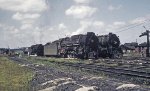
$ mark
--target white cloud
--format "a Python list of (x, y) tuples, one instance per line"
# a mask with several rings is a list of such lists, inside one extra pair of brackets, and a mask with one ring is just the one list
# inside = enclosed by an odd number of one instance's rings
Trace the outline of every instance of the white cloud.
[(19, 32), (19, 29), (15, 28), (13, 31), (14, 35), (15, 34)]
[(100, 28), (105, 26), (104, 22), (100, 21), (96, 21), (92, 23), (94, 24), (93, 25), (96, 27), (100, 27)]
[(18, 12), (11, 17), (16, 20), (21, 20), (32, 19), (36, 19), (40, 17), (40, 14), (36, 13), (32, 14), (26, 13), (20, 13)]
[(20, 39), (20, 37), (18, 38), (14, 37), (21, 31), (19, 29), (14, 26), (10, 26), (5, 24), (1, 24), (0, 30), (1, 28), (0, 35), (1, 33), (0, 39), (2, 47), (6, 47), (5, 48), (9, 46), (10, 47), (11, 47), (14, 46), (12, 47), (16, 46), (17, 47), (18, 46), (16, 40)]
[(63, 29), (67, 29), (67, 27), (63, 24), (65, 23), (62, 23), (58, 25), (58, 29), (60, 30)]
[(40, 14), (36, 13), (22, 13), (19, 12), (15, 13), (12, 17), (13, 19), (19, 21), (22, 25), (20, 27), (21, 30), (31, 29), (35, 23), (35, 22), (40, 16)]
[(32, 24), (21, 24), (23, 25), (19, 28), (22, 30), (31, 29), (33, 27)]
[[(58, 26), (55, 27), (56, 30), (57, 30), (56, 32), (53, 33), (56, 33), (54, 35), (57, 34), (59, 32), (60, 34), (59, 36), (64, 36), (64, 35), (67, 35), (70, 36), (71, 34), (68, 28), (64, 23), (60, 23)], [(59, 31), (57, 32), (57, 31)], [(62, 35), (61, 34), (62, 34)]]
[(88, 21), (80, 21), (80, 26), (76, 31), (71, 34), (72, 35), (76, 35), (81, 33), (85, 33), (86, 29), (90, 26), (91, 26), (92, 23)]
[(120, 21), (118, 23), (118, 21), (114, 22), (113, 21), (113, 25), (118, 26), (123, 26), (127, 23)]
[(0, 9), (12, 11), (19, 12), (17, 11), (22, 12), (41, 12), (45, 10), (46, 10), (47, 6), (45, 2), (45, 0), (0, 0)]
[(13, 31), (15, 28), (15, 26), (11, 26), (4, 24), (1, 23), (0, 25), (2, 25), (0, 27), (2, 31)]
[(115, 6), (111, 5), (109, 5), (108, 10), (112, 11), (121, 9), (122, 7), (122, 5)]
[[(34, 26), (38, 24), (34, 23), (40, 18), (41, 14), (42, 12), (43, 14), (43, 10), (44, 11), (49, 7), (46, 4), (45, 0), (0, 0), (0, 9), (1, 9), (14, 12), (13, 16), (12, 14), (12, 19), (13, 19), (19, 22), (20, 24), (21, 22), (21, 26), (19, 28), (17, 27), (18, 30), (15, 30), (16, 32), (19, 31), (17, 32), (19, 33), (14, 35), (18, 37), (21, 36), (23, 37), (24, 36), (25, 39), (27, 39), (26, 36), (23, 35), (28, 35), (30, 36), (31, 34), (29, 33), (32, 31), (34, 36), (36, 36), (36, 34), (38, 34), (33, 31), (37, 31), (39, 30), (34, 28), (38, 26)], [(22, 31), (22, 34), (19, 32), (20, 31)], [(32, 37), (28, 37), (30, 38)]]
[[(0, 0), (0, 9), (3, 10), (8, 11), (14, 13), (12, 16), (12, 20), (13, 19), (20, 23), (22, 25), (18, 26), (14, 25), (15, 26), (10, 26), (6, 24), (5, 24), (0, 27), (2, 31), (0, 31), (1, 35), (3, 32), (4, 36), (2, 36), (2, 40), (0, 41), (6, 41), (5, 44), (6, 45), (10, 45), (10, 47), (25, 46), (29, 46), (33, 44), (34, 43), (41, 43), (39, 42), (40, 38), (41, 34), (40, 35), (41, 28), (37, 27), (38, 25), (34, 22), (38, 21), (41, 15), (48, 7), (46, 4), (45, 0)], [(6, 36), (12, 36), (10, 37), (4, 37)], [(22, 41), (24, 42), (21, 42)]]
[(90, 17), (96, 12), (97, 8), (95, 8), (88, 6), (78, 5), (75, 5), (71, 6), (67, 11), (66, 9), (66, 13), (65, 11), (66, 15), (69, 15), (74, 17), (75, 18), (83, 19), (84, 18)]
[(75, 2), (80, 4), (81, 3), (86, 4), (90, 3), (91, 0), (74, 0)]
[[(5, 24), (1, 24), (2, 26), (0, 28), (1, 29), (0, 34), (1, 34), (0, 39), (1, 42), (5, 42), (4, 47), (8, 46), (9, 44), (9, 47), (14, 48), (19, 47), (17, 46), (21, 47), (20, 46), (24, 47), (26, 46), (30, 46), (36, 43), (40, 43), (40, 37), (42, 33), (39, 31), (42, 31), (42, 28), (41, 28), (27, 24), (21, 24), (23, 25), (19, 28), (15, 26), (10, 26)], [(49, 34), (48, 34), (49, 36), (51, 35)], [(47, 31), (46, 33), (48, 33)]]
[(139, 18), (134, 19), (129, 22), (132, 24), (137, 24), (144, 23), (147, 19), (148, 21), (148, 18), (150, 19), (150, 17), (143, 17), (139, 17)]
[(72, 35), (80, 34), (81, 33), (82, 34), (87, 32), (91, 32), (92, 31), (96, 33), (102, 32), (104, 32), (100, 30), (103, 29), (105, 25), (104, 22), (100, 21), (80, 21), (80, 26), (76, 31), (71, 34)]
[(115, 21), (117, 22), (113, 22), (113, 24), (108, 24), (105, 29), (106, 31), (110, 32), (114, 32), (118, 31), (118, 29), (126, 25), (127, 24), (123, 21)]
[(65, 36), (70, 36), (71, 34), (68, 28), (64, 23), (60, 23), (60, 24), (53, 26), (44, 28), (43, 35), (43, 40), (44, 38), (43, 43), (45, 43), (56, 40), (60, 38), (67, 37)]

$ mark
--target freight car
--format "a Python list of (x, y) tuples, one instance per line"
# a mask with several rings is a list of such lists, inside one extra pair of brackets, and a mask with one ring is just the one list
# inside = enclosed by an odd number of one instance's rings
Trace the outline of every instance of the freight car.
[(90, 58), (96, 58), (101, 57), (106, 58), (104, 57), (116, 58), (120, 58), (122, 56), (122, 52), (120, 46), (120, 41), (118, 37), (116, 34), (110, 33), (107, 35), (96, 36), (95, 33), (91, 32), (89, 32), (85, 35), (81, 34), (77, 35), (73, 35), (73, 36), (60, 39), (55, 41), (51, 43), (46, 44), (44, 47), (44, 55), (47, 56), (55, 55), (56, 56), (64, 57), (81, 58), (85, 59)]

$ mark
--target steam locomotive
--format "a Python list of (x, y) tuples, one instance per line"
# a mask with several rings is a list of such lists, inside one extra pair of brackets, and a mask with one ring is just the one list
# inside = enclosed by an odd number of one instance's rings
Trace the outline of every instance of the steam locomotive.
[(36, 45), (32, 45), (29, 50), (30, 50), (30, 55), (43, 56), (44, 56), (44, 46), (42, 44), (38, 44)]
[(91, 32), (87, 32), (87, 34), (85, 35), (81, 34), (77, 35), (73, 35), (73, 36), (60, 39), (52, 42), (53, 43), (48, 43), (45, 45), (44, 46), (44, 56), (57, 56), (67, 58), (65, 57), (78, 58), (84, 59), (93, 58), (97, 58), (101, 57), (106, 58), (106, 57), (113, 58), (119, 58), (121, 57), (123, 53), (120, 47), (120, 41), (118, 36), (115, 35), (117, 34), (110, 33), (107, 35), (96, 36), (95, 33)]

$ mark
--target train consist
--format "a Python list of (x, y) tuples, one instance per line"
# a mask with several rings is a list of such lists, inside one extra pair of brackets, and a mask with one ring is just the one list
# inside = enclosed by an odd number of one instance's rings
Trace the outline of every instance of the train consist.
[[(102, 35), (98, 36), (94, 34), (96, 33), (91, 32), (87, 32), (87, 34), (85, 35), (81, 34), (77, 35), (74, 35), (70, 37), (62, 38), (58, 40), (52, 42), (45, 45), (44, 44), (44, 49), (41, 47), (34, 46), (36, 47), (34, 48), (32, 46), (31, 51), (33, 51), (32, 49), (34, 49), (34, 54), (35, 53), (39, 54), (38, 56), (55, 56), (67, 58), (67, 57), (72, 58), (79, 58), (84, 59), (93, 58), (97, 58), (101, 57), (106, 58), (106, 57), (113, 58), (119, 58), (121, 57), (123, 53), (120, 47), (120, 41), (118, 37), (116, 34), (110, 33), (107, 35)], [(39, 50), (37, 51), (35, 52), (35, 50)], [(45, 51), (42, 51), (43, 50)], [(41, 53), (38, 53), (39, 52)]]

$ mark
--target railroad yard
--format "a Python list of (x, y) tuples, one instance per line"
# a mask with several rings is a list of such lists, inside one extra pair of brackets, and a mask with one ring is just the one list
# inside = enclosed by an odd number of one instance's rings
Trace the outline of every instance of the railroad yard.
[(0, 0), (0, 91), (150, 91), (150, 4), (150, 0), (127, 0)]
[(38, 57), (21, 57), (23, 58), (15, 57), (9, 57), (9, 59), (21, 66), (27, 68), (28, 68), (33, 71), (34, 76), (33, 77), (29, 82), (30, 85), (28, 89), (30, 91), (148, 91), (150, 90), (149, 83), (150, 85), (149, 78), (150, 80), (149, 63), (150, 58), (133, 58), (113, 59), (103, 59), (91, 60), (71, 59), (58, 58)]

